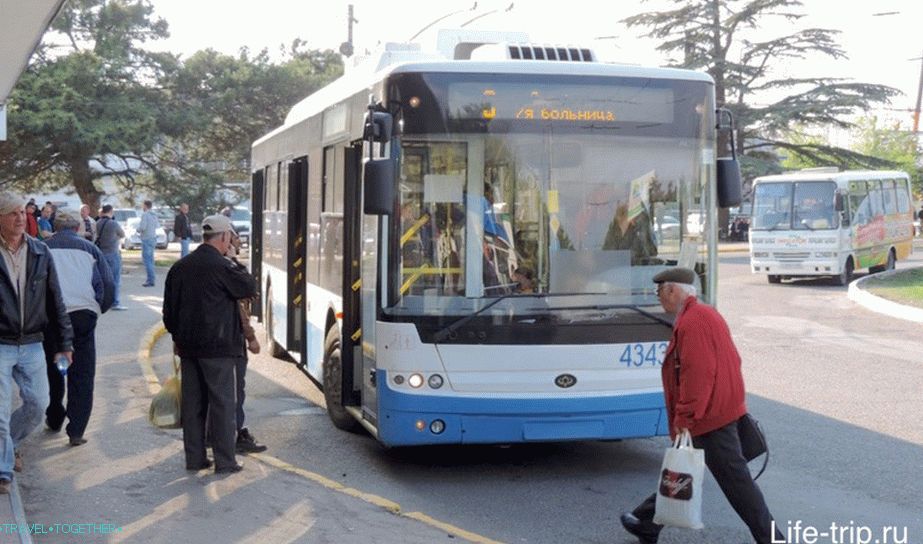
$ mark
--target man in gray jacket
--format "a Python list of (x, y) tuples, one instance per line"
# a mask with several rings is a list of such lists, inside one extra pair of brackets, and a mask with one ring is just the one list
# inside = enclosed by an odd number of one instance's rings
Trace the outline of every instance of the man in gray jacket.
[(148, 287), (153, 287), (155, 283), (154, 254), (156, 243), (156, 230), (159, 225), (159, 220), (152, 211), (152, 203), (149, 199), (143, 202), (143, 212), (138, 229), (138, 233), (142, 244), (142, 260), (144, 264), (146, 273), (146, 282), (141, 286)]
[(99, 248), (110, 270), (114, 282), (113, 310), (126, 310), (127, 308), (121, 304), (120, 295), (120, 281), (122, 260), (120, 253), (120, 241), (126, 236), (120, 224), (112, 218), (113, 210), (112, 205), (107, 204), (102, 207), (102, 212), (97, 224), (96, 231), (97, 235), (96, 244)]

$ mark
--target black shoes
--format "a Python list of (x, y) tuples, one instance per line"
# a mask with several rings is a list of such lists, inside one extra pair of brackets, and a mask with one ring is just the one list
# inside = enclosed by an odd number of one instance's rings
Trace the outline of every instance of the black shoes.
[(650, 521), (643, 521), (638, 518), (632, 513), (623, 513), (620, 518), (622, 524), (626, 531), (638, 538), (640, 544), (656, 544), (662, 527)]
[(264, 445), (257, 442), (247, 428), (242, 428), (238, 433), (235, 448), (237, 453), (241, 454), (252, 453), (260, 453), (266, 451), (268, 448)]
[(147, 283), (147, 282), (142, 284), (142, 287), (154, 287), (154, 283)]
[(222, 467), (216, 468), (215, 473), (218, 474), (228, 474), (235, 473), (239, 472), (243, 470), (243, 465), (239, 464), (235, 464), (227, 467)]
[(79, 446), (87, 443), (87, 439), (82, 436), (73, 436), (69, 438), (69, 446), (74, 447)]
[(213, 466), (213, 462), (209, 459), (206, 459), (204, 462), (197, 465), (187, 465), (185, 470), (192, 471), (196, 471), (210, 468)]

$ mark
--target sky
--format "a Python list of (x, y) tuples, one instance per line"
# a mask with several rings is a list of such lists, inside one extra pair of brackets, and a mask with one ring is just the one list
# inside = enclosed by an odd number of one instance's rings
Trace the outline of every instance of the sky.
[[(642, 28), (627, 29), (619, 20), (643, 11), (654, 11), (675, 5), (667, 0), (632, 1), (618, 0), (569, 0), (561, 4), (542, 0), (513, 0), (513, 9), (506, 11), (512, 0), (478, 0), (476, 10), (471, 10), (475, 0), (422, 1), (418, 0), (262, 0), (252, 3), (205, 0), (150, 0), (157, 14), (168, 22), (172, 36), (157, 47), (187, 56), (205, 47), (234, 54), (244, 45), (255, 51), (265, 47), (274, 53), (297, 37), (306, 41), (310, 49), (337, 49), (347, 37), (347, 5), (354, 5), (354, 42), (357, 52), (372, 50), (385, 41), (405, 41), (438, 18), (449, 15), (415, 40), (426, 46), (434, 44), (436, 28), (456, 28), (476, 17), (466, 28), (481, 30), (515, 30), (528, 32), (532, 41), (570, 44), (591, 47), (602, 60), (645, 65), (665, 65), (667, 58), (656, 50), (656, 42), (641, 37)], [(833, 60), (821, 55), (779, 64), (778, 74), (784, 77), (828, 76), (893, 86), (904, 93), (878, 115), (901, 121), (910, 128), (920, 78), (923, 49), (923, 3), (916, 0), (877, 0), (873, 2), (848, 2), (840, 0), (803, 0), (804, 18), (793, 24), (779, 17), (764, 19), (754, 39), (775, 37), (804, 28), (824, 28), (841, 30), (838, 40), (850, 59)]]

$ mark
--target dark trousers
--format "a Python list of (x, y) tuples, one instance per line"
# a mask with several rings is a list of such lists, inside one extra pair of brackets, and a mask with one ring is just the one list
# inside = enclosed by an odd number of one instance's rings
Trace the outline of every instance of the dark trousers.
[(206, 461), (205, 435), (206, 417), (210, 415), (212, 445), (215, 457), (215, 469), (229, 468), (236, 465), (235, 450), (235, 357), (213, 358), (192, 358), (182, 357), (181, 361), (182, 381), (182, 422), (185, 457), (187, 466), (200, 466)]
[[(697, 448), (704, 449), (706, 465), (731, 505), (750, 530), (752, 535), (758, 544), (770, 544), (772, 540), (772, 518), (760, 489), (754, 481), (741, 451), (736, 421), (701, 436), (693, 437), (693, 445)], [(632, 512), (641, 521), (652, 522), (655, 512), (656, 494), (652, 494)], [(782, 533), (776, 529), (776, 542), (785, 541)]]
[(65, 380), (55, 364), (54, 357), (57, 350), (57, 342), (51, 338), (42, 344), (45, 352), (50, 393), (50, 402), (46, 411), (46, 422), (50, 428), (59, 428), (67, 417), (68, 421), (66, 431), (69, 437), (83, 437), (91, 414), (93, 403), (96, 362), (95, 330), (98, 317), (93, 310), (80, 310), (69, 313), (74, 335), (73, 346), (73, 362), (68, 369), (66, 379), (67, 402), (66, 407), (63, 403), (65, 392)]

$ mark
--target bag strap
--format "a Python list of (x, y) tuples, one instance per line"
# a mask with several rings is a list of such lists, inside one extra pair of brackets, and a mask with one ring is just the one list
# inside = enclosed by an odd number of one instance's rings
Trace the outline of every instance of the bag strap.
[[(757, 474), (753, 479), (755, 481), (763, 474), (767, 467), (770, 453), (767, 441), (766, 442), (765, 436), (762, 430), (759, 426), (757, 422), (753, 422), (758, 432), (759, 438), (765, 450), (765, 453), (762, 467), (760, 469)], [(745, 415), (744, 417), (749, 417), (749, 415)]]

